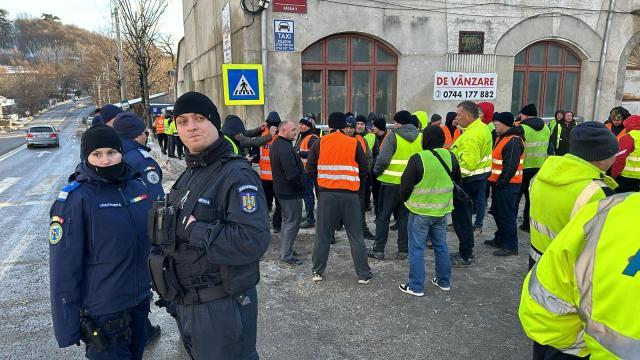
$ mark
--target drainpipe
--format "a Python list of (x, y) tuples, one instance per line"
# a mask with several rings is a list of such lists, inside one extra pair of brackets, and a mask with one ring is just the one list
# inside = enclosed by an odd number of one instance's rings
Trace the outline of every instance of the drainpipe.
[(615, 0), (610, 0), (609, 5), (605, 30), (598, 71), (596, 81), (596, 90), (594, 102), (594, 107), (592, 119), (596, 121), (599, 111), (600, 99), (605, 65), (608, 48), (608, 43), (613, 14), (613, 10), (615, 5)]
[(263, 76), (264, 98), (263, 112), (264, 114), (263, 119), (266, 119), (269, 112), (269, 108), (268, 105), (269, 101), (268, 92), (268, 77), (269, 73), (267, 69), (268, 68), (267, 51), (267, 33), (268, 26), (267, 21), (268, 21), (266, 8), (262, 11), (261, 16), (261, 60), (263, 68)]

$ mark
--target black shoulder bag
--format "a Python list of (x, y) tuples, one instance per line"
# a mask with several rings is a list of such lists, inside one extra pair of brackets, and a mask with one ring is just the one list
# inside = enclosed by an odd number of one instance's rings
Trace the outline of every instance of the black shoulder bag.
[(459, 202), (470, 204), (472, 203), (472, 198), (465, 192), (461, 186), (457, 184), (454, 178), (452, 173), (444, 161), (438, 153), (435, 150), (431, 149), (429, 151), (436, 157), (452, 181), (454, 188), (454, 199)]

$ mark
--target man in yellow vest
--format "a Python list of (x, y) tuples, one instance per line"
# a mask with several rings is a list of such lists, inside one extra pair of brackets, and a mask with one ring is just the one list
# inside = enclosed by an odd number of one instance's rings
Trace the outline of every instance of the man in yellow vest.
[(572, 132), (572, 140), (569, 153), (563, 156), (552, 156), (547, 159), (532, 182), (530, 190), (531, 207), (530, 216), (530, 234), (531, 245), (529, 263), (530, 267), (538, 261), (557, 235), (577, 212), (588, 203), (600, 200), (613, 194), (617, 185), (614, 180), (605, 174), (613, 163), (618, 149), (618, 143), (613, 134), (601, 122), (589, 121), (576, 126)]
[[(422, 131), (422, 146), (424, 150), (411, 157), (401, 178), (400, 195), (409, 211), (408, 227), (409, 237), (409, 269), (408, 282), (399, 286), (400, 291), (411, 295), (420, 297), (424, 295), (425, 270), (424, 255), (427, 238), (432, 242), (435, 255), (435, 277), (430, 282), (444, 291), (450, 291), (450, 283), (451, 267), (446, 240), (447, 215), (453, 210), (453, 180), (459, 183), (461, 180), (460, 169), (455, 156), (447, 150), (442, 148), (445, 143), (444, 131), (438, 126), (429, 126)], [(453, 175), (453, 179), (449, 176), (449, 172)]]
[(486, 208), (486, 194), (487, 180), (491, 172), (492, 136), (488, 126), (483, 123), (480, 117), (480, 110), (476, 103), (469, 101), (464, 101), (459, 104), (456, 110), (458, 125), (464, 131), (453, 144), (451, 150), (456, 156), (461, 168), (462, 178), (462, 188), (473, 200), (473, 204), (460, 201), (454, 198), (454, 209), (452, 213), (452, 220), (454, 228), (460, 243), (459, 252), (451, 255), (452, 266), (468, 266), (476, 259), (473, 253), (474, 241), (474, 229), (472, 220), (473, 206), (479, 207), (484, 205)]
[[(364, 138), (371, 153), (372, 157), (371, 168), (373, 164), (373, 152), (375, 144), (376, 138), (375, 134), (371, 130), (371, 125), (366, 117), (362, 115), (358, 115), (355, 119), (356, 119), (356, 133)], [(364, 197), (365, 203), (365, 211), (371, 211), (371, 203), (372, 181), (373, 176), (368, 174), (365, 186), (365, 193)], [(371, 238), (374, 238), (373, 234), (371, 234)]]
[(394, 129), (385, 139), (382, 144), (373, 171), (381, 183), (379, 198), (379, 207), (375, 222), (376, 223), (375, 244), (369, 252), (370, 257), (380, 260), (384, 260), (384, 252), (388, 237), (390, 219), (391, 215), (395, 213), (398, 229), (398, 249), (397, 260), (403, 260), (407, 258), (408, 252), (408, 238), (407, 229), (408, 211), (400, 197), (399, 187), (402, 173), (403, 173), (411, 156), (421, 151), (421, 135), (415, 126), (411, 124), (411, 113), (403, 109), (394, 115)]
[(638, 322), (640, 305), (640, 227), (632, 226), (640, 216), (640, 193), (624, 193), (591, 203), (583, 207), (558, 235), (524, 280), (519, 310), (519, 317), (524, 331), (534, 342), (533, 359), (583, 359), (589, 355), (594, 359), (638, 359), (640, 355), (640, 326)]
[(623, 123), (628, 134), (619, 139), (619, 151), (611, 173), (620, 186), (616, 191), (619, 192), (640, 191), (640, 115), (631, 115)]
[(538, 117), (537, 109), (534, 104), (529, 104), (530, 109), (526, 112), (524, 107), (520, 113), (520, 125), (524, 131), (524, 136), (526, 148), (523, 169), (522, 185), (515, 205), (519, 206), (521, 198), (524, 194), (525, 202), (523, 213), (523, 221), (520, 229), (529, 233), (529, 221), (530, 203), (529, 188), (531, 181), (538, 172), (543, 163), (549, 155), (549, 140), (551, 132), (542, 119)]

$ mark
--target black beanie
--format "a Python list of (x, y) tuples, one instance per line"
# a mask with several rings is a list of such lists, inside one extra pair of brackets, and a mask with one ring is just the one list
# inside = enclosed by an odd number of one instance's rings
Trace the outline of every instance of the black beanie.
[(411, 113), (405, 110), (398, 111), (395, 115), (393, 120), (398, 123), (402, 125), (410, 124), (412, 123), (411, 118)]
[(598, 161), (607, 159), (613, 156), (618, 152), (619, 146), (617, 139), (611, 130), (607, 129), (605, 125), (597, 121), (588, 121), (577, 125), (572, 129), (571, 135), (569, 153), (579, 157), (587, 161)]
[(445, 143), (445, 135), (443, 130), (440, 126), (434, 125), (429, 125), (423, 130), (422, 135), (422, 148), (425, 150), (429, 149), (442, 148)]
[(116, 132), (121, 138), (130, 140), (135, 138), (140, 135), (145, 131), (146, 127), (143, 120), (138, 117), (135, 113), (129, 112), (124, 112), (117, 115), (113, 123), (113, 127)]
[(85, 131), (81, 139), (81, 156), (83, 161), (87, 163), (88, 156), (95, 150), (101, 148), (111, 148), (115, 149), (121, 153), (123, 152), (122, 147), (122, 141), (114, 129), (108, 126), (100, 124), (92, 127)]
[(240, 133), (242, 133), (246, 130), (244, 124), (240, 118), (237, 115), (231, 114), (226, 117), (223, 125), (221, 129), (223, 134), (232, 137)]
[(368, 120), (364, 115), (359, 115), (355, 117), (355, 119), (356, 123), (360, 122), (365, 124), (365, 126), (369, 125), (369, 121)]
[(173, 117), (176, 118), (181, 115), (187, 113), (196, 113), (207, 117), (220, 132), (221, 122), (220, 116), (214, 103), (204, 94), (192, 91), (191, 92), (187, 92), (182, 95), (175, 101), (173, 112)]
[(270, 126), (277, 126), (281, 123), (281, 119), (278, 113), (274, 111), (273, 111), (269, 113), (266, 119), (266, 123)]
[(336, 130), (344, 129), (346, 126), (346, 117), (344, 113), (340, 112), (334, 112), (329, 115), (328, 124), (329, 128)]
[(536, 117), (538, 116), (538, 112), (536, 107), (535, 104), (527, 104), (521, 109), (520, 114), (528, 116)]
[(386, 131), (386, 120), (382, 117), (377, 117), (373, 119), (373, 126), (382, 131)]
[(499, 113), (498, 113), (494, 116), (493, 121), (497, 121), (507, 126), (512, 127), (514, 124), (514, 116), (512, 113), (508, 112), (501, 112)]

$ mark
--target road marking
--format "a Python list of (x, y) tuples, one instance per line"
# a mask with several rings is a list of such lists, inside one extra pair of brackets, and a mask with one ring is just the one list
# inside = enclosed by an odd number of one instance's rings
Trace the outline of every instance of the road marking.
[(4, 276), (14, 267), (14, 263), (18, 260), (28, 245), (34, 240), (35, 240), (36, 236), (32, 234), (25, 234), (21, 239), (2, 262), (0, 264), (5, 265), (0, 268), (0, 281), (3, 280)]
[(19, 177), (9, 177), (1, 181), (0, 182), (0, 193), (2, 193), (3, 192), (16, 183), (22, 178)]
[(23, 206), (45, 205), (50, 205), (54, 201), (50, 200), (39, 200), (35, 201), (27, 201), (18, 203), (6, 202), (0, 202), (0, 208), (10, 207)]
[(46, 154), (52, 153), (49, 151), (40, 151), (36, 157), (40, 158), (41, 157)]
[(26, 149), (26, 144), (24, 144), (0, 157), (0, 162), (14, 155), (18, 152), (22, 150)]

